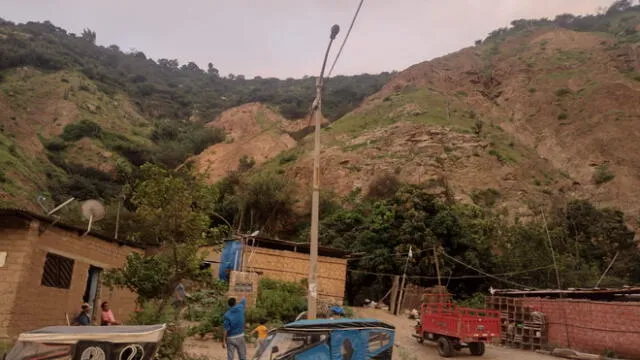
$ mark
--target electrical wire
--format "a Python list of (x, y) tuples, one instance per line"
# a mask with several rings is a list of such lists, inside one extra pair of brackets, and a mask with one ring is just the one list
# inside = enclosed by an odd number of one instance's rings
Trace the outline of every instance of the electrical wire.
[(483, 271), (465, 263), (444, 253), (443, 252), (444, 257), (450, 260), (466, 267), (477, 272), (493, 279), (499, 281), (517, 286), (523, 288), (527, 289), (532, 289), (537, 290), (537, 288), (525, 285), (505, 279), (503, 279), (497, 276), (489, 274)]
[(364, 2), (364, 0), (361, 0), (355, 13), (347, 33), (335, 58), (329, 71), (327, 77), (328, 78), (330, 77), (337, 62), (349, 37), (358, 15), (361, 9)]
[[(530, 269), (514, 272), (505, 273), (499, 274), (491, 274), (490, 277), (501, 276), (510, 276), (552, 268), (555, 266), (553, 265), (544, 266)], [(396, 276), (400, 276), (402, 275), (387, 273), (373, 272), (361, 270), (352, 269), (348, 269), (347, 272), (358, 273), (372, 275), (393, 277)], [(473, 279), (484, 278), (488, 275), (460, 275), (458, 276), (451, 276), (450, 279)], [(436, 280), (438, 277), (434, 276), (408, 275), (407, 274), (407, 278), (416, 279)]]

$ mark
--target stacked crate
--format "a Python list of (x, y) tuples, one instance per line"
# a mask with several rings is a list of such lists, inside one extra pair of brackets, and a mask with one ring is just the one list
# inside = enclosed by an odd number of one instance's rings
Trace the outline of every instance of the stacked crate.
[(497, 297), (493, 296), (487, 298), (486, 303), (487, 308), (499, 311), (501, 320), (501, 344), (526, 350), (538, 350), (544, 348), (547, 343), (547, 334), (546, 319), (543, 313), (537, 311), (529, 306), (523, 304), (523, 299), (507, 297)]

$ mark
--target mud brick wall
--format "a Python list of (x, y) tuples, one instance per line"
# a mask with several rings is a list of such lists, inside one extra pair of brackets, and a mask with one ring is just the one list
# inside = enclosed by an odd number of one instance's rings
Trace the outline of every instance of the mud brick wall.
[(605, 349), (613, 350), (617, 355), (630, 359), (640, 359), (640, 303), (610, 302), (600, 302), (584, 300), (559, 300), (532, 298), (523, 298), (523, 304), (531, 306), (545, 314), (548, 325), (548, 343), (551, 345), (568, 347), (574, 350), (596, 354), (602, 354)]
[[(309, 255), (307, 254), (288, 251), (268, 249), (256, 247), (247, 247), (244, 252), (243, 261), (244, 269), (261, 273), (263, 277), (293, 282), (299, 282), (304, 279), (308, 279), (309, 265)], [(342, 259), (318, 256), (318, 294), (319, 298), (340, 304), (343, 304), (346, 279), (347, 260)]]
[(27, 241), (23, 241), (28, 231), (28, 223), (24, 223), (12, 221), (8, 221), (5, 218), (0, 225), (0, 252), (6, 252), (6, 260), (4, 266), (0, 267), (0, 339), (9, 337), (9, 327), (12, 313), (16, 298), (17, 290), (24, 272), (30, 270), (23, 266), (30, 253), (31, 249)]
[[(143, 253), (142, 250), (98, 239), (90, 235), (83, 237), (77, 233), (49, 226), (44, 233), (38, 235), (39, 221), (32, 220), (24, 228), (1, 228), (0, 251), (8, 251), (7, 259), (11, 259), (11, 267), (7, 266), (0, 268), (0, 280), (3, 290), (6, 282), (11, 286), (13, 295), (7, 298), (3, 297), (0, 303), (1, 335), (13, 337), (23, 331), (50, 325), (66, 325), (65, 312), (69, 314), (70, 320), (78, 312), (83, 301), (90, 265), (99, 267), (104, 270), (123, 266), (127, 255), (133, 252)], [(41, 282), (47, 252), (74, 259), (71, 285), (69, 289), (62, 289), (43, 286)], [(112, 291), (101, 285), (98, 291), (98, 304), (103, 301), (109, 301), (115, 316), (120, 321), (127, 320), (135, 308), (135, 294), (125, 289), (116, 289)], [(97, 310), (95, 314), (100, 318)]]

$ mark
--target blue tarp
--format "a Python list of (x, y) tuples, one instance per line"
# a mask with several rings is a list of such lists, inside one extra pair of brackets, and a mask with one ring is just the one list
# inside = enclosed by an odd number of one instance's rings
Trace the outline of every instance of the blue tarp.
[(219, 272), (219, 279), (225, 281), (229, 281), (229, 271), (234, 270), (238, 270), (240, 262), (242, 261), (241, 256), (241, 242), (232, 240), (226, 240), (221, 254)]
[(345, 315), (344, 309), (342, 307), (336, 306), (332, 306), (331, 305), (330, 310), (333, 314), (341, 315), (341, 316)]

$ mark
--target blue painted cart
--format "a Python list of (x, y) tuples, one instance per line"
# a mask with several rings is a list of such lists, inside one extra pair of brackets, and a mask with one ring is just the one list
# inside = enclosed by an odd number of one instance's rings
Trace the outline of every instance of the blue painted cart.
[(324, 319), (320, 320), (302, 320), (291, 323), (270, 332), (263, 346), (254, 356), (254, 360), (359, 360), (370, 359), (391, 360), (395, 336), (395, 330), (393, 326), (375, 319), (343, 319), (329, 320)]

